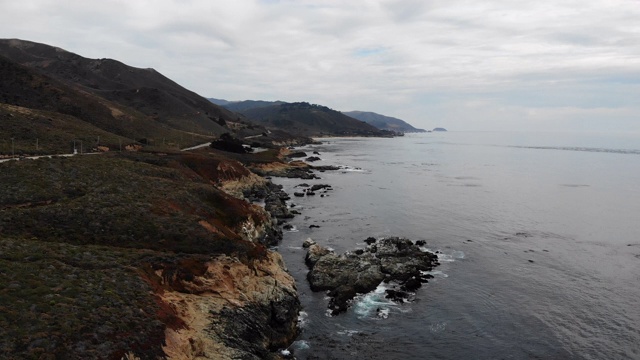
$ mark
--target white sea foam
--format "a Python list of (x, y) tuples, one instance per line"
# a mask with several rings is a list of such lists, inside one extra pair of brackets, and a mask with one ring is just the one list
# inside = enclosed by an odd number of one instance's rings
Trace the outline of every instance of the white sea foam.
[(300, 311), (298, 315), (298, 326), (301, 328), (305, 328), (306, 326), (309, 322), (308, 317), (308, 313), (304, 311)]
[(354, 167), (343, 165), (338, 165), (339, 171), (346, 172), (370, 172), (368, 171), (358, 167)]
[(384, 309), (382, 309), (377, 312), (377, 316), (380, 318), (384, 319), (388, 318), (390, 310), (391, 309), (386, 308)]
[(436, 333), (444, 331), (446, 327), (447, 323), (445, 322), (438, 322), (430, 325), (429, 328), (430, 331)]
[(341, 330), (336, 333), (340, 335), (345, 335), (349, 337), (360, 333), (360, 331), (354, 330)]
[(463, 251), (455, 250), (451, 251), (449, 254), (441, 252), (437, 253), (435, 251), (427, 249), (427, 251), (434, 253), (438, 256), (438, 261), (442, 263), (445, 262), (453, 262), (457, 260), (460, 260), (465, 258), (465, 254)]
[(385, 291), (390, 287), (383, 283), (382, 282), (375, 290), (367, 294), (358, 296), (354, 300), (354, 312), (361, 318), (375, 316), (382, 318), (387, 318), (391, 307), (396, 307), (397, 305), (392, 301), (385, 298)]
[(424, 275), (431, 275), (435, 277), (439, 277), (446, 278), (448, 277), (448, 275), (440, 270), (432, 270), (430, 271), (421, 271), (421, 274)]
[(294, 342), (293, 343), (291, 346), (294, 350), (305, 350), (310, 348), (310, 345), (308, 341), (304, 340), (298, 340)]
[(285, 349), (280, 351), (281, 355), (285, 356), (286, 357), (290, 356), (291, 354), (291, 352), (289, 350)]

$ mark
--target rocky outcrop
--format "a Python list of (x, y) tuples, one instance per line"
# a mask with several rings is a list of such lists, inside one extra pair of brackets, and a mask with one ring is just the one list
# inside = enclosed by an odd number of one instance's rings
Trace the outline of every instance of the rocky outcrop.
[(423, 250), (410, 240), (396, 237), (392, 237), (374, 241), (368, 240), (369, 245), (365, 248), (339, 255), (328, 249), (314, 243), (306, 242), (308, 249), (305, 261), (310, 269), (307, 278), (313, 291), (327, 291), (331, 298), (329, 307), (334, 315), (347, 310), (350, 301), (358, 294), (367, 293), (374, 290), (382, 281), (394, 284), (392, 289), (387, 290), (387, 297), (400, 302), (407, 300), (415, 290), (428, 280), (429, 275), (423, 275), (423, 271), (429, 271), (439, 264), (437, 255)]
[(313, 172), (309, 165), (300, 161), (293, 161), (289, 163), (279, 163), (257, 164), (250, 167), (252, 171), (261, 176), (270, 176), (305, 179), (319, 179)]
[(181, 264), (177, 267), (166, 264), (148, 270), (146, 276), (155, 287), (160, 302), (170, 315), (177, 326), (169, 327), (165, 330), (166, 344), (163, 349), (169, 359), (277, 359), (281, 358), (278, 351), (287, 347), (298, 334), (297, 319), (300, 306), (294, 280), (286, 271), (280, 255), (269, 251), (262, 260), (244, 262), (235, 257), (219, 256), (203, 263)]

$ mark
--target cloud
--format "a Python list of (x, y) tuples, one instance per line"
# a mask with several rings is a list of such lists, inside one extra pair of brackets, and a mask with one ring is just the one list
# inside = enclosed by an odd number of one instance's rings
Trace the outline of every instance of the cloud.
[[(514, 128), (531, 127), (553, 117), (557, 128), (565, 126), (560, 113), (569, 118), (604, 116), (620, 120), (620, 129), (640, 129), (630, 120), (629, 113), (640, 115), (640, 106), (636, 104), (640, 66), (640, 8), (635, 0), (541, 1), (488, 0), (482, 2), (466, 0), (365, 0), (354, 2), (331, 0), (242, 0), (230, 2), (197, 0), (107, 1), (102, 2), (37, 0), (14, 1), (0, 0), (0, 31), (7, 36), (48, 43), (90, 57), (111, 57), (137, 67), (153, 67), (183, 85), (203, 95), (231, 99), (257, 99), (316, 102), (341, 110), (369, 110), (403, 118), (417, 126), (430, 127), (471, 128), (484, 121), (484, 128)], [(532, 109), (550, 109), (525, 117)], [(564, 114), (558, 109), (582, 109)], [(481, 108), (469, 104), (484, 103)]]

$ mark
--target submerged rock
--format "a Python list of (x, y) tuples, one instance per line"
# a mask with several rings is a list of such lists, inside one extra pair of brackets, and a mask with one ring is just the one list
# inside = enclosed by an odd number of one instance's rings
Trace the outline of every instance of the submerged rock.
[(351, 300), (358, 294), (367, 293), (374, 290), (382, 282), (396, 281), (400, 289), (391, 289), (387, 291), (387, 297), (399, 302), (403, 302), (410, 298), (413, 292), (418, 289), (427, 278), (422, 276), (422, 271), (429, 271), (439, 264), (437, 255), (430, 252), (424, 251), (410, 240), (396, 237), (391, 237), (377, 241), (372, 238), (367, 239), (368, 247), (339, 255), (328, 249), (316, 244), (310, 245), (305, 260), (310, 269), (307, 278), (313, 291), (327, 291), (331, 298), (329, 307), (334, 315), (346, 311)]

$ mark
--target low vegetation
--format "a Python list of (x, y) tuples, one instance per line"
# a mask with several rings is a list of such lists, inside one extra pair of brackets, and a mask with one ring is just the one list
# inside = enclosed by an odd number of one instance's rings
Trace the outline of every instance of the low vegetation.
[[(218, 171), (222, 158), (204, 154), (165, 153), (116, 153), (0, 163), (0, 256), (0, 359), (86, 359), (91, 358), (120, 359), (128, 353), (134, 353), (146, 360), (161, 357), (165, 329), (184, 327), (173, 312), (155, 293), (162, 290), (154, 274), (155, 269), (165, 269), (164, 273), (188, 278), (201, 271), (205, 262), (218, 254), (231, 255), (248, 264), (265, 256), (266, 248), (248, 238), (242, 229), (247, 222), (260, 223), (269, 220), (263, 212), (244, 201), (231, 197), (214, 186), (215, 182), (224, 177)], [(227, 172), (226, 177), (241, 176), (246, 169), (238, 163), (234, 172)]]

